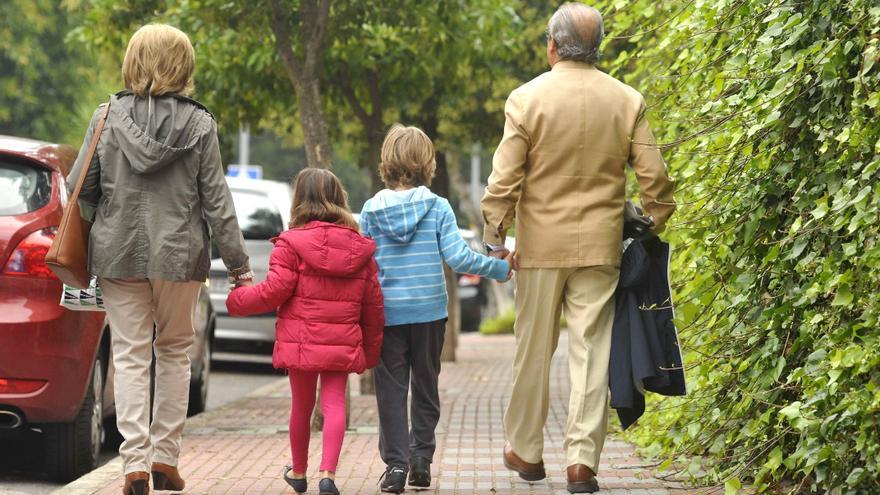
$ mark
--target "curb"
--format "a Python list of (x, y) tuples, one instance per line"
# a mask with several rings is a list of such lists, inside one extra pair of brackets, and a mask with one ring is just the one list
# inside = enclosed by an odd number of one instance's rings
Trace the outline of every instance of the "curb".
[[(122, 460), (118, 455), (109, 461), (74, 481), (53, 491), (49, 495), (91, 495), (103, 489), (115, 480), (121, 478), (122, 468)], [(276, 395), (281, 382), (286, 384), (288, 378), (284, 377), (260, 387), (240, 398), (211, 411), (207, 411), (187, 419), (187, 423), (193, 421), (198, 422), (201, 417), (214, 411), (219, 411), (233, 406), (242, 401), (247, 401), (257, 397), (272, 396)], [(191, 428), (185, 428), (185, 433)]]

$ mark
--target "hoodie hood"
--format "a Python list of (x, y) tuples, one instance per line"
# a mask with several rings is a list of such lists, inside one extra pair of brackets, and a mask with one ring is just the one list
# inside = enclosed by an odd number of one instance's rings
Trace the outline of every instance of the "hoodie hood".
[(383, 190), (378, 193), (365, 204), (362, 213), (370, 224), (375, 226), (382, 234), (386, 235), (399, 242), (409, 242), (417, 230), (420, 222), (433, 207), (438, 197), (425, 186), (421, 186), (416, 188), (403, 191)]
[(137, 174), (148, 174), (153, 173), (176, 161), (183, 155), (192, 151), (198, 143), (200, 138), (211, 124), (211, 115), (189, 100), (170, 95), (157, 97), (149, 96), (145, 98), (125, 92), (113, 96), (108, 121), (115, 143), (127, 160), (133, 172)]
[(285, 231), (272, 242), (286, 242), (291, 245), (302, 262), (319, 274), (340, 277), (350, 276), (372, 260), (376, 247), (373, 241), (362, 236), (350, 228), (325, 222), (315, 221), (309, 223), (302, 227)]

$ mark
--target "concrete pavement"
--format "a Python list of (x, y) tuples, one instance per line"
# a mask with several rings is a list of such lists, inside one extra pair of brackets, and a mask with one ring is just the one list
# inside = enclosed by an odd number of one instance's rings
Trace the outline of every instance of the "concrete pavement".
[[(501, 456), (504, 440), (501, 418), (510, 392), (510, 379), (514, 342), (512, 336), (486, 336), (468, 334), (461, 336), (458, 363), (444, 363), (441, 381), (442, 418), (438, 430), (438, 449), (432, 469), (435, 478), (428, 493), (531, 494), (566, 494), (562, 442), (568, 395), (568, 375), (564, 350), (567, 346), (564, 333), (552, 367), (551, 407), (545, 434), (545, 462), (549, 478), (533, 485), (523, 481), (503, 467)], [(282, 467), (289, 462), (288, 430), (289, 392), (286, 379), (279, 379), (244, 398), (190, 419), (187, 424), (180, 470), (188, 484), (186, 494), (280, 494), (292, 492), (281, 478)], [(377, 482), (385, 467), (377, 455), (377, 423), (375, 397), (357, 395), (357, 380), (352, 380), (351, 429), (347, 434), (337, 474), (337, 484), (342, 494), (378, 494)], [(602, 494), (653, 495), (705, 492), (692, 490), (655, 478), (648, 465), (636, 456), (631, 446), (612, 436), (605, 445), (599, 479)], [(120, 465), (116, 460), (56, 492), (68, 495), (103, 494), (119, 495), (121, 488)], [(320, 461), (320, 434), (313, 434), (310, 452), (310, 476), (314, 476)], [(318, 487), (314, 478), (311, 488)]]

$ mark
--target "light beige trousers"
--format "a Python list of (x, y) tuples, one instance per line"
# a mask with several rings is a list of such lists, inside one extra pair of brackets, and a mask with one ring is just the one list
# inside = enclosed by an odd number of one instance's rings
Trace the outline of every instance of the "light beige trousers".
[(614, 294), (620, 270), (610, 265), (575, 268), (525, 268), (517, 271), (515, 305), (517, 318), (514, 327), (517, 344), (512, 395), (504, 419), (505, 432), (514, 452), (527, 462), (537, 463), (542, 460), (544, 441), (543, 432), (549, 409), (549, 381), (551, 360), (558, 343), (561, 311), (566, 316), (569, 333), (569, 369), (571, 386), (564, 444), (567, 465), (584, 464), (597, 473), (607, 427), (608, 371), (614, 308)]
[[(151, 462), (159, 462), (176, 467), (180, 449), (181, 437), (188, 406), (191, 367), (188, 352), (194, 340), (193, 315), (201, 284), (197, 282), (176, 282), (157, 280), (100, 278), (100, 284), (111, 328), (113, 359), (115, 369), (114, 386), (118, 428), (124, 440), (120, 447), (124, 474), (139, 471), (149, 471)], [(150, 368), (154, 352), (156, 357), (153, 417), (150, 422)]]

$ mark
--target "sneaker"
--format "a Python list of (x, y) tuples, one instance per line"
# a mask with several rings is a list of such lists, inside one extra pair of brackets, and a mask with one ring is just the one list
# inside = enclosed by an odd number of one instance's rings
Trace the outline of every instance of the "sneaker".
[(319, 483), (319, 495), (340, 495), (338, 490), (333, 479), (331, 478), (322, 478)]
[(380, 488), (382, 492), (399, 494), (404, 492), (407, 474), (407, 468), (398, 466), (388, 466), (380, 479)]
[(283, 477), (287, 484), (291, 486), (297, 493), (301, 494), (306, 492), (308, 488), (308, 482), (306, 478), (298, 479), (300, 478), (293, 478), (289, 476), (293, 470), (291, 465), (286, 465), (283, 472)]
[(415, 487), (426, 488), (430, 487), (431, 481), (430, 461), (426, 457), (417, 456), (412, 459), (410, 466), (409, 481), (408, 485)]

